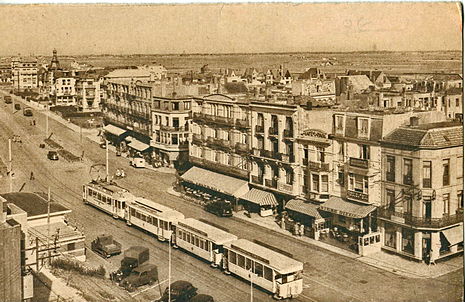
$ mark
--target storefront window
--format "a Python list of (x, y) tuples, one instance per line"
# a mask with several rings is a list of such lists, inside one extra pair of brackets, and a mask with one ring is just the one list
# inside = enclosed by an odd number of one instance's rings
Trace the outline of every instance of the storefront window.
[(413, 230), (404, 228), (402, 228), (402, 251), (413, 254), (414, 252), (414, 234)]
[(385, 246), (393, 248), (396, 248), (396, 231), (394, 226), (390, 224), (386, 224), (385, 227)]

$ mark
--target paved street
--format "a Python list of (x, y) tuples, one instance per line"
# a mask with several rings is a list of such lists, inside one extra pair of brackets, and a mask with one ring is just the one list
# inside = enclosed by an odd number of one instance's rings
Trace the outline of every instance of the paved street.
[[(219, 218), (182, 199), (169, 194), (165, 191), (174, 182), (174, 175), (148, 170), (137, 170), (128, 166), (128, 159), (117, 157), (110, 151), (110, 173), (123, 166), (127, 172), (127, 178), (117, 182), (135, 194), (150, 198), (181, 211), (188, 217), (207, 219), (216, 224), (224, 226), (232, 233), (249, 240), (256, 239), (289, 252), (297, 259), (304, 262), (304, 293), (295, 301), (393, 301), (393, 297), (402, 297), (401, 301), (461, 301), (463, 278), (461, 270), (435, 279), (409, 279), (364, 264), (356, 260), (341, 256), (281, 234), (273, 233), (254, 224), (250, 224), (236, 218)], [(8, 156), (7, 138), (14, 134), (22, 136), (23, 144), (13, 143), (13, 169), (16, 175), (13, 188), (18, 191), (25, 182), (24, 191), (45, 191), (49, 185), (56, 200), (74, 211), (70, 219), (85, 230), (88, 245), (97, 234), (104, 232), (112, 234), (123, 243), (124, 248), (134, 245), (145, 245), (150, 248), (152, 262), (158, 264), (162, 282), (167, 278), (168, 245), (159, 242), (153, 237), (139, 230), (130, 227), (93, 208), (83, 205), (81, 195), (81, 185), (90, 180), (89, 170), (92, 163), (105, 163), (105, 151), (96, 144), (85, 138), (80, 145), (80, 135), (49, 118), (49, 133), (53, 133), (52, 138), (61, 144), (67, 150), (78, 156), (85, 151), (85, 160), (80, 163), (68, 163), (62, 158), (57, 163), (46, 159), (47, 148), (39, 149), (39, 143), (44, 139), (45, 116), (34, 110), (34, 118), (37, 122), (37, 126), (31, 126), (29, 122), (31, 118), (22, 117), (22, 111), (14, 112), (11, 105), (0, 104), (0, 154), (6, 163)], [(209, 265), (178, 250), (172, 252), (173, 260), (173, 280), (183, 279), (191, 282), (203, 293), (207, 293), (215, 297), (215, 301), (249, 301), (249, 284), (230, 276), (226, 276), (218, 270), (212, 269)], [(254, 292), (254, 301), (270, 301), (271, 297), (257, 288)], [(147, 298), (158, 298), (159, 292), (157, 287), (140, 294)], [(116, 269), (121, 256), (110, 259), (105, 265), (109, 268)], [(0, 182), (1, 191), (7, 191), (9, 187), (8, 180), (4, 177)], [(28, 181), (31, 170), (37, 180)]]

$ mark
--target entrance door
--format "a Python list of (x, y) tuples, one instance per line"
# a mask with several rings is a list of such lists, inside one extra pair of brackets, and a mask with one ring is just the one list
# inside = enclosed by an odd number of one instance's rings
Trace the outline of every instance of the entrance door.
[(430, 252), (431, 248), (431, 239), (429, 238), (422, 238), (422, 250), (423, 260), (428, 263), (429, 263)]

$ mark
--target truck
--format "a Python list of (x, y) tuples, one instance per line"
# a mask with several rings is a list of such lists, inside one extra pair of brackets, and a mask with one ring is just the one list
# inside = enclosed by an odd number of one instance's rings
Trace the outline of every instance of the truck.
[(111, 273), (110, 278), (117, 283), (120, 282), (131, 273), (133, 269), (146, 262), (149, 260), (149, 249), (145, 247), (139, 246), (134, 246), (124, 251), (124, 256), (121, 261), (121, 265), (119, 269), (115, 272)]
[(108, 235), (104, 234), (97, 236), (97, 238), (91, 242), (91, 250), (99, 254), (104, 258), (108, 258), (114, 255), (117, 255), (121, 253), (121, 244), (115, 240), (113, 239), (112, 235)]
[(149, 263), (143, 263), (137, 267), (132, 270), (130, 274), (121, 281), (120, 285), (130, 292), (134, 291), (138, 287), (148, 284), (150, 285), (154, 282), (158, 280), (158, 273), (157, 266), (153, 264)]

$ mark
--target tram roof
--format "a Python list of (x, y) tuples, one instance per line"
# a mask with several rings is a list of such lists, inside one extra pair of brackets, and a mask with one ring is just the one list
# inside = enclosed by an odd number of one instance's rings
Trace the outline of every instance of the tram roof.
[(148, 199), (140, 197), (135, 197), (133, 201), (128, 205), (131, 207), (143, 210), (150, 214), (169, 219), (184, 219), (184, 214), (176, 210), (160, 204)]
[(187, 218), (178, 222), (178, 226), (195, 232), (200, 234), (204, 236), (216, 244), (221, 245), (232, 241), (237, 240), (237, 236), (213, 226), (200, 221), (193, 218)]
[(90, 182), (88, 185), (94, 188), (99, 189), (103, 189), (107, 191), (109, 191), (109, 193), (124, 193), (129, 192), (128, 190), (120, 186), (115, 183), (111, 182)]
[(303, 270), (303, 263), (294, 259), (272, 250), (263, 246), (250, 241), (245, 239), (239, 239), (230, 243), (231, 249), (239, 252), (254, 258), (268, 265), (274, 269), (280, 274), (286, 274), (295, 272)]

